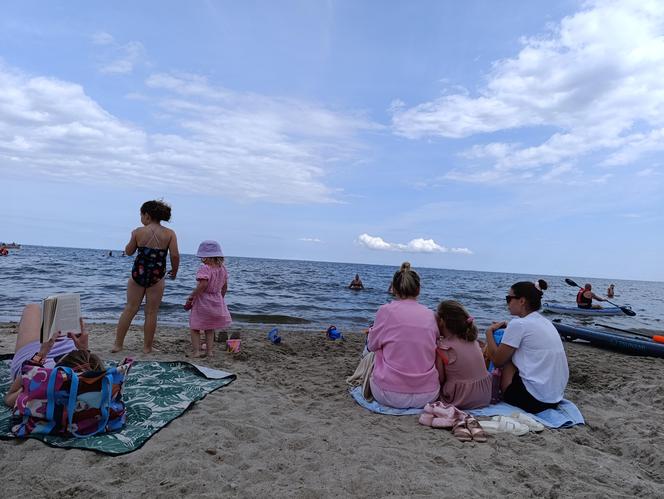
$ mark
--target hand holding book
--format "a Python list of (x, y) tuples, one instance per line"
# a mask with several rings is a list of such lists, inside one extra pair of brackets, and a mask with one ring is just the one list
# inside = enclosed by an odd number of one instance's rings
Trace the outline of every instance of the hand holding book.
[(71, 332), (80, 333), (80, 295), (73, 293), (52, 295), (42, 302), (42, 324), (40, 338), (41, 342), (45, 343), (55, 336), (62, 332)]
[(89, 350), (88, 344), (89, 342), (89, 335), (86, 329), (82, 318), (79, 319), (81, 333), (69, 332), (67, 333), (67, 337), (73, 341), (75, 345), (77, 350)]

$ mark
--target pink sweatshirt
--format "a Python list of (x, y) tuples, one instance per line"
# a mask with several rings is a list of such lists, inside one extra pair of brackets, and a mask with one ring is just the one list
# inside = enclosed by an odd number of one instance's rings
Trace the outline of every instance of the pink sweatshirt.
[(371, 382), (377, 384), (381, 389), (401, 393), (419, 394), (434, 391), (439, 388), (439, 377), (435, 366), (436, 344), (439, 333), (434, 313), (426, 307), (411, 299), (393, 301), (380, 307), (377, 312), (375, 321), (368, 334), (368, 349), (375, 353), (374, 368), (371, 377)]

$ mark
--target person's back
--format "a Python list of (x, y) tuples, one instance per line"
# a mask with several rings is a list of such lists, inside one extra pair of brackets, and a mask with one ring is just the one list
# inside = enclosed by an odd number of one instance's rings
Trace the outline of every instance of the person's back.
[[(398, 300), (382, 306), (377, 313), (375, 324), (370, 330), (368, 338), (368, 349), (376, 353), (376, 357), (373, 376), (383, 389), (404, 393), (419, 390), (426, 391), (433, 390), (438, 385), (435, 367), (435, 353), (437, 334), (437, 328), (433, 312), (427, 308), (413, 300)], [(377, 335), (376, 330), (381, 331)]]
[(420, 407), (438, 398), (440, 385), (435, 364), (436, 341), (438, 337), (438, 329), (433, 312), (416, 301), (420, 291), (420, 279), (418, 274), (410, 269), (410, 264), (404, 264), (400, 271), (396, 272), (393, 278), (393, 288), (398, 299), (379, 308), (373, 325), (369, 330), (367, 341), (367, 348), (374, 353), (374, 365), (369, 384), (374, 398), (381, 404), (397, 408)]
[(453, 300), (445, 300), (440, 302), (437, 309), (437, 322), (441, 336), (438, 342), (438, 355), (442, 358), (437, 361), (437, 366), (440, 374), (441, 388), (440, 400), (462, 409), (477, 408), (487, 406), (491, 399), (491, 376), (487, 371), (483, 353), (477, 339), (477, 330), (474, 320), (460, 303)]
[(137, 247), (140, 248), (148, 248), (162, 250), (167, 250), (171, 242), (174, 232), (172, 229), (156, 224), (149, 224), (149, 225), (136, 228), (134, 232), (135, 232)]
[(580, 290), (577, 294), (576, 300), (578, 308), (583, 308), (585, 309), (592, 308), (592, 301), (593, 295), (591, 290), (583, 288), (585, 289)]

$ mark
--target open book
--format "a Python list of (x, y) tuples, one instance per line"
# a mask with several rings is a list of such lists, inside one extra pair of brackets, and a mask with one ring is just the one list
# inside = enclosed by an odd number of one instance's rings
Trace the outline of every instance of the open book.
[(42, 301), (42, 321), (40, 337), (40, 341), (44, 343), (59, 332), (66, 334), (68, 332), (80, 333), (80, 295), (73, 293), (51, 295)]

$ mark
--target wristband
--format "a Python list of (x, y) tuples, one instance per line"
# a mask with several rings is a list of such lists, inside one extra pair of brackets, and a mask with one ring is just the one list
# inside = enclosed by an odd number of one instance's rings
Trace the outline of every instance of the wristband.
[(33, 355), (33, 357), (29, 360), (33, 363), (35, 363), (43, 366), (45, 361), (45, 358), (41, 356), (39, 352), (38, 352)]

